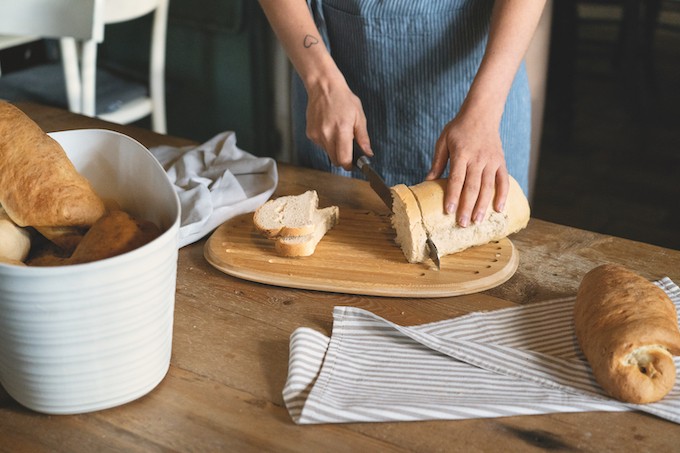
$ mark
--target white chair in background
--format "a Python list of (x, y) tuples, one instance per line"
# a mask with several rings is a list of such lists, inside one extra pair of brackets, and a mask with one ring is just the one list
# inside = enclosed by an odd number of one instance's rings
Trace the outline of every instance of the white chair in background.
[[(0, 0), (0, 34), (22, 36), (30, 35), (59, 39), (66, 96), (69, 110), (91, 116), (98, 116), (106, 120), (126, 125), (151, 114), (153, 131), (166, 133), (165, 92), (164, 79), (168, 0)], [(151, 36), (149, 78), (148, 86), (131, 99), (126, 99), (112, 111), (103, 111), (97, 108), (97, 45), (104, 41), (104, 25), (138, 18), (154, 12)], [(14, 85), (22, 83), (34, 68), (30, 68), (5, 77), (0, 77), (0, 98), (6, 79)], [(41, 101), (36, 96), (28, 100)], [(31, 84), (40, 84), (33, 78)], [(26, 86), (25, 90), (31, 90), (32, 86)]]
[(153, 21), (151, 33), (151, 40), (149, 64), (149, 95), (132, 100), (113, 112), (98, 115), (103, 119), (118, 123), (125, 124), (132, 122), (151, 114), (152, 118), (152, 129), (156, 132), (167, 133), (165, 98), (165, 64), (168, 8), (169, 0), (105, 0), (104, 20), (105, 24), (118, 23), (138, 18), (153, 12)]

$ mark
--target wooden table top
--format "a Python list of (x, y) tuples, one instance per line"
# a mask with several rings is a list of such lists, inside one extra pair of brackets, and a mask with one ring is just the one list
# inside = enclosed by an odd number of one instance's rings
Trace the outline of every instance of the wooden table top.
[[(412, 325), (452, 318), (475, 310), (489, 310), (574, 295), (582, 276), (594, 266), (607, 262), (624, 264), (651, 280), (667, 276), (680, 283), (680, 251), (672, 250), (532, 219), (526, 229), (511, 238), (520, 253), (520, 264), (515, 276), (497, 288), (473, 295), (431, 299), (374, 297), (282, 288), (237, 279), (210, 267), (203, 255), (204, 240), (181, 249), (179, 253), (173, 347), (170, 370), (159, 386), (145, 397), (116, 408), (74, 416), (47, 416), (24, 409), (0, 387), (0, 451), (325, 451), (533, 451), (547, 450), (602, 451), (670, 451), (680, 446), (680, 426), (638, 412), (557, 414), (454, 421), (295, 426), (285, 409), (281, 393), (287, 376), (289, 336), (298, 327), (307, 326), (330, 336), (333, 306), (341, 305), (362, 307), (398, 324)], [(298, 193), (310, 188), (318, 189), (321, 205), (332, 204), (379, 211), (384, 208), (366, 183), (283, 164), (279, 165), (280, 183), (275, 196)], [(50, 108), (25, 103), (17, 105), (47, 131), (88, 128), (110, 128), (130, 135), (148, 147), (164, 144), (182, 146), (192, 142), (128, 126), (116, 125)]]

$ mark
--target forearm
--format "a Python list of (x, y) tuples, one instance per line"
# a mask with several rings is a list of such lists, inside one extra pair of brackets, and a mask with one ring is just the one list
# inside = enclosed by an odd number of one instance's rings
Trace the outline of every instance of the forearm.
[(367, 155), (372, 155), (366, 123), (366, 119), (360, 99), (350, 90), (345, 79), (329, 53), (317, 29), (305, 0), (260, 0), (261, 5), (273, 29), (304, 84), (308, 97), (306, 113), (306, 136), (326, 151), (332, 164), (350, 170), (352, 166), (353, 143), (356, 142)]
[(545, 0), (496, 0), (494, 5), (491, 19), (489, 37), (485, 53), (476, 76), (470, 89), (463, 108), (483, 111), (486, 116), (490, 116), (499, 122), (501, 117), (508, 94), (516, 73), (532, 39), (545, 4)]
[(259, 0), (262, 8), (291, 62), (300, 76), (308, 91), (311, 86), (328, 83), (335, 80), (341, 80), (344, 84), (344, 79), (331, 57), (317, 29), (305, 0)]

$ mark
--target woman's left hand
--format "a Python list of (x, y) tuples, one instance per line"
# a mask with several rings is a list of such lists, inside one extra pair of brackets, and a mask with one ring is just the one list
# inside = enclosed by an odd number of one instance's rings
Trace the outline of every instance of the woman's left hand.
[(487, 120), (472, 114), (461, 113), (445, 126), (436, 144), (432, 166), (426, 180), (438, 179), (443, 174), (448, 161), (450, 169), (443, 207), (447, 213), (457, 215), (458, 225), (466, 227), (472, 222), (478, 223), (483, 220), (489, 205), (493, 199), (493, 207), (497, 212), (502, 210), (506, 199), (509, 185), (508, 175), (497, 122)]
[(441, 177), (449, 161), (450, 169), (444, 204), (446, 212), (457, 215), (458, 225), (467, 226), (470, 221), (478, 222), (484, 219), (489, 204), (493, 199), (493, 208), (497, 211), (502, 211), (506, 200), (509, 186), (509, 178), (499, 132), (499, 127), (506, 99), (517, 70), (531, 40), (546, 0), (496, 0), (493, 7), (488, 40), (484, 55), (465, 100), (457, 116), (445, 126), (436, 144), (433, 162), (426, 179), (430, 180)]

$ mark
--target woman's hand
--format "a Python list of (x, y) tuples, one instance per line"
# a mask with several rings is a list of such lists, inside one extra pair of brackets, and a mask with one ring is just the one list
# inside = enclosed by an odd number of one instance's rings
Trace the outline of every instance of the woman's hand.
[(315, 25), (307, 2), (296, 0), (260, 0), (260, 4), (292, 63), (302, 80), (308, 95), (308, 102), (306, 115), (307, 123), (306, 135), (325, 150), (333, 164), (350, 170), (352, 166), (353, 142), (354, 140), (368, 157), (373, 155), (367, 131), (365, 114), (359, 98), (352, 92), (327, 49)]
[(498, 211), (502, 210), (507, 197), (509, 178), (499, 133), (499, 126), (506, 99), (517, 70), (529, 44), (545, 4), (545, 0), (496, 0), (493, 7), (489, 36), (485, 53), (462, 107), (456, 118), (446, 125), (435, 147), (435, 153), (431, 169), (426, 179), (434, 179), (442, 176), (448, 160), (451, 167), (445, 196), (444, 209), (450, 214), (456, 213), (459, 225), (467, 226), (471, 220), (477, 222), (483, 220), (489, 203), (493, 200), (493, 208)]
[(498, 122), (466, 113), (462, 110), (460, 114), (445, 126), (436, 144), (432, 167), (426, 178), (428, 180), (439, 178), (443, 173), (448, 162), (450, 170), (445, 196), (445, 209), (447, 213), (457, 215), (458, 224), (465, 228), (470, 222), (479, 223), (484, 219), (489, 203), (493, 200), (493, 207), (497, 212), (503, 209), (508, 190), (508, 174), (498, 128)]
[(373, 155), (370, 145), (370, 140), (367, 132), (366, 117), (360, 99), (353, 93), (343, 79), (328, 81), (307, 86), (308, 102), (306, 116), (307, 120), (306, 133), (308, 138), (325, 150), (334, 166), (340, 166), (347, 170), (352, 170), (353, 143), (355, 141), (368, 157)]

